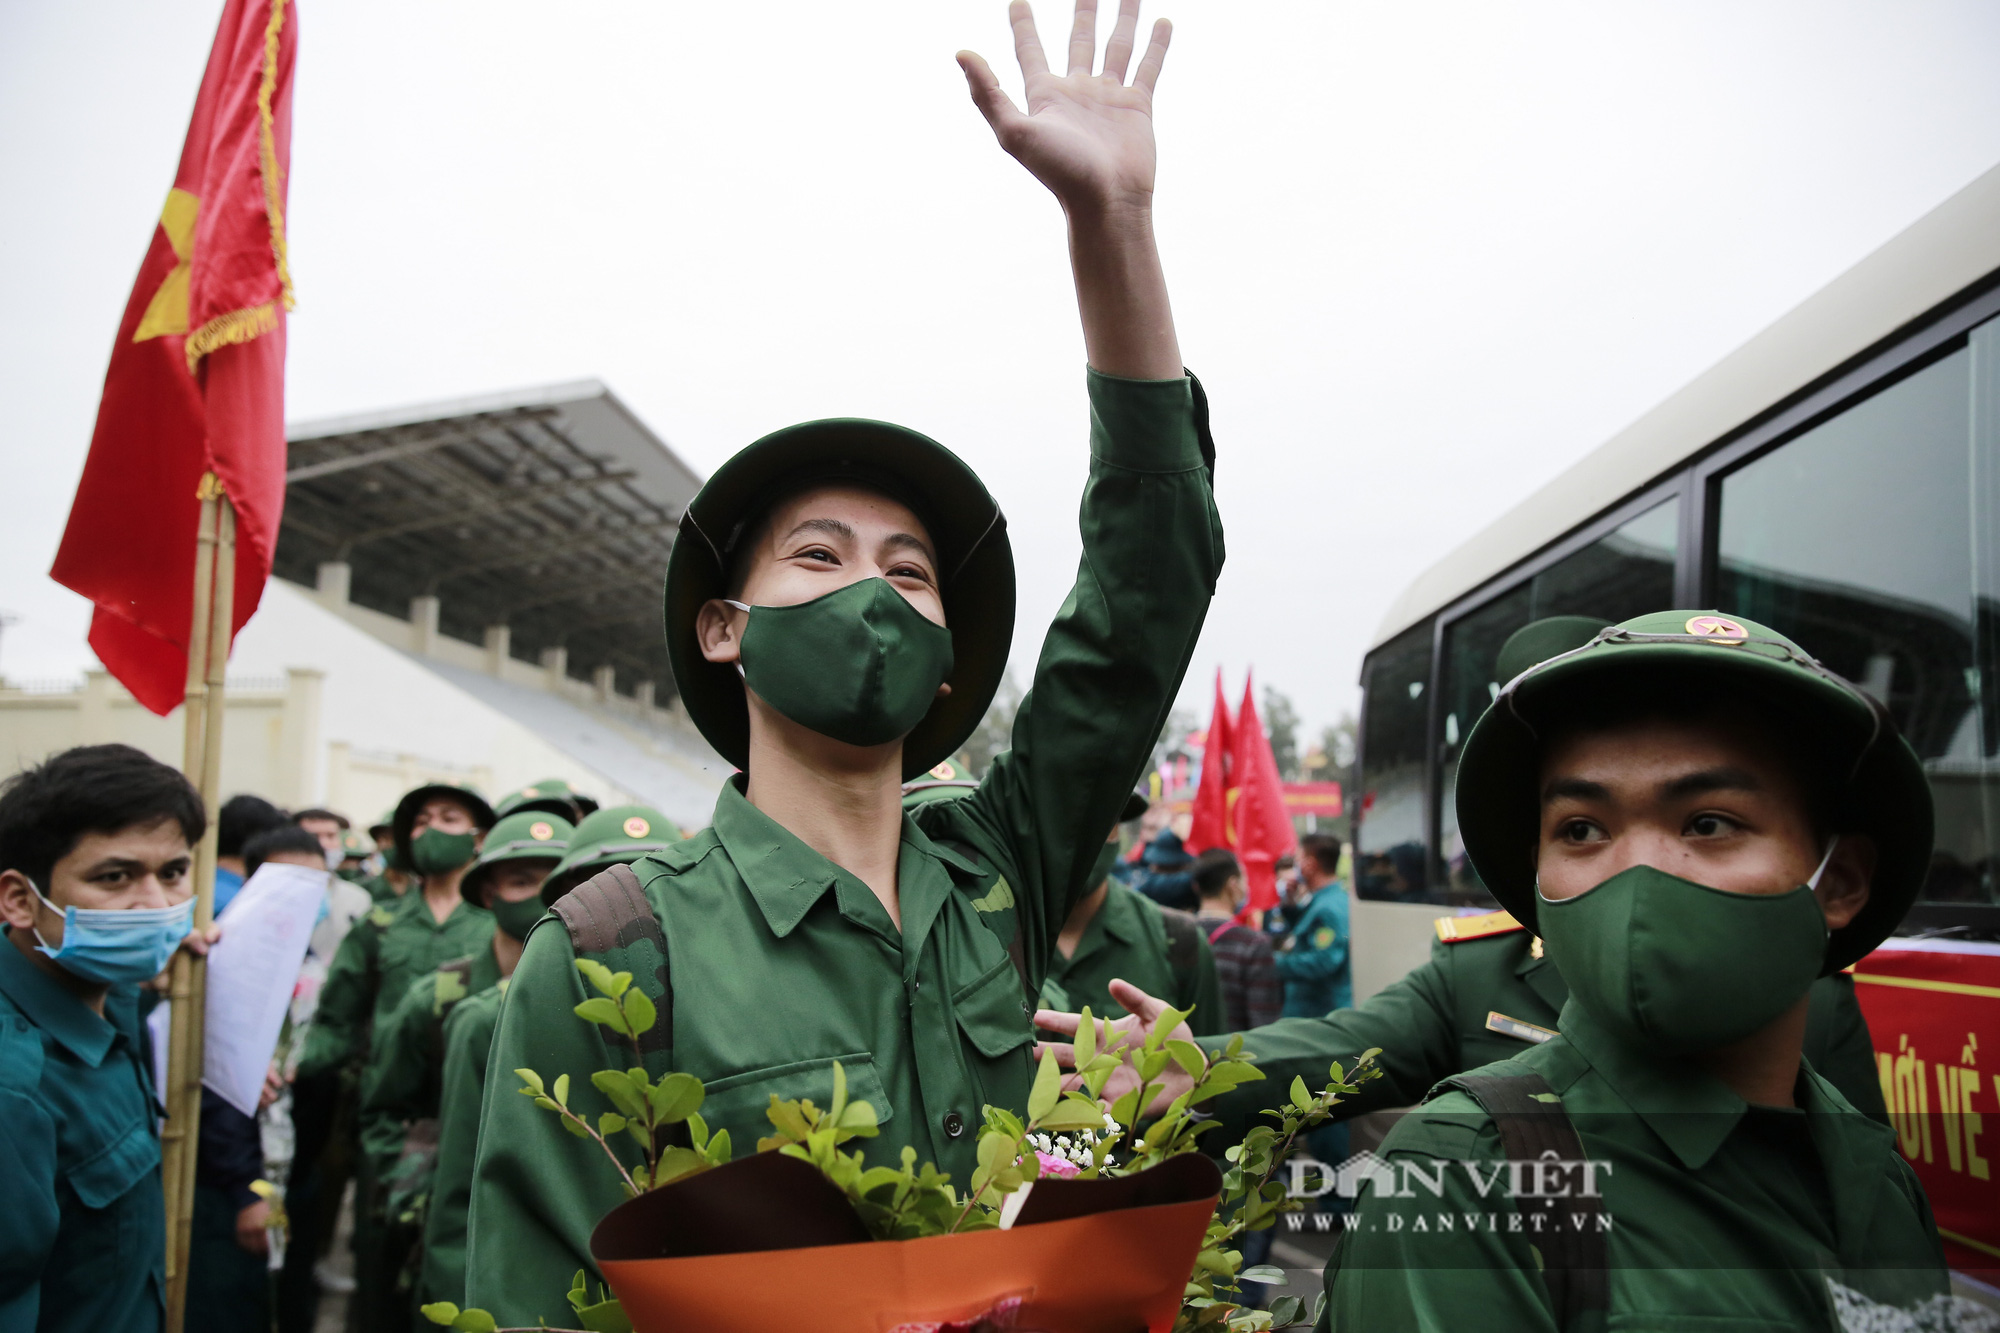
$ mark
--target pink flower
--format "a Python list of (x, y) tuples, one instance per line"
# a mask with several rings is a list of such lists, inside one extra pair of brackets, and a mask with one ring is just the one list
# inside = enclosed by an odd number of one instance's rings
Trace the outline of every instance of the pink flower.
[(1048, 1152), (1037, 1150), (1035, 1154), (1040, 1165), (1040, 1174), (1044, 1177), (1073, 1178), (1079, 1174), (1080, 1169), (1075, 1163), (1057, 1155)]

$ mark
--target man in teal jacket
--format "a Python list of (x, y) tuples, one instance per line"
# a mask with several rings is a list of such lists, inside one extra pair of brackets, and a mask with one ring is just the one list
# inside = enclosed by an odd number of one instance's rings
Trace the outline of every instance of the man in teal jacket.
[(1283, 1017), (1317, 1017), (1354, 1004), (1350, 955), (1349, 905), (1345, 886), (1337, 877), (1342, 845), (1338, 838), (1318, 833), (1305, 835), (1300, 844), (1299, 875), (1312, 895), (1275, 959), (1276, 970), (1284, 983)]

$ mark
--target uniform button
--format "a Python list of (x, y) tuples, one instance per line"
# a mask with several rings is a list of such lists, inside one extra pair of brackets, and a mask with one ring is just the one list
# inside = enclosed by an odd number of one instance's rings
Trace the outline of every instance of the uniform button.
[(943, 1128), (948, 1138), (955, 1139), (961, 1137), (964, 1132), (965, 1124), (963, 1117), (957, 1111), (947, 1112), (943, 1119)]
[(1020, 1006), (1024, 1015), (1032, 1015), (1033, 1011), (1032, 1007), (1024, 1000)]

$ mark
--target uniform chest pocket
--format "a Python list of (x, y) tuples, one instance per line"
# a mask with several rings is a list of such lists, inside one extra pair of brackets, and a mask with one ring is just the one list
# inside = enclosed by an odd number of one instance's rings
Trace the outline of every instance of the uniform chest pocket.
[(707, 1092), (699, 1112), (712, 1129), (729, 1128), (736, 1157), (754, 1152), (757, 1139), (774, 1132), (766, 1113), (772, 1095), (785, 1102), (810, 1098), (822, 1111), (830, 1106), (833, 1092), (833, 1065), (837, 1059), (845, 1076), (849, 1101), (868, 1101), (875, 1111), (878, 1124), (887, 1124), (895, 1114), (870, 1052), (859, 1052), (827, 1058), (796, 1062), (754, 1070), (718, 1079), (704, 1080)]
[(1004, 956), (987, 971), (953, 995), (952, 1005), (958, 1024), (971, 1044), (984, 1056), (997, 1060), (1032, 1040), (1031, 1011), (1023, 997), (1021, 984), (1011, 959)]
[(80, 1201), (89, 1209), (103, 1209), (121, 1197), (160, 1162), (158, 1143), (143, 1119), (132, 1122), (123, 1133), (115, 1136), (100, 1150), (78, 1163), (70, 1172), (68, 1178)]

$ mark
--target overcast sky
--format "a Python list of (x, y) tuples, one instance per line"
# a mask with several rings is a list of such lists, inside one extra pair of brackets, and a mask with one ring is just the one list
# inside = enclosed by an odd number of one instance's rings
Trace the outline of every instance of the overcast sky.
[[(1237, 692), (1247, 666), (1292, 695), (1313, 728), (1355, 706), (1359, 661), (1390, 601), (1421, 569), (2000, 159), (2000, 6), (1989, 0), (1659, 0), (1644, 2), (1168, 0), (1177, 31), (1158, 94), (1159, 231), (1185, 355), (1211, 393), (1229, 559), (1182, 697), (1201, 709), (1218, 663)], [(1007, 510), (1022, 578), (1015, 673), (1023, 678), (1076, 566), (1075, 509), (1086, 463), (1083, 359), (1057, 206), (991, 139), (951, 58), (963, 46), (984, 52), (1018, 93), (1001, 0), (916, 0), (696, 5), (670, 0), (302, 0), (289, 228), (298, 304), (291, 326), (288, 414), (295, 421), (575, 378), (600, 377), (700, 471), (777, 425), (832, 414), (897, 419), (942, 439), (980, 470)], [(46, 578), (90, 434), (110, 342), (174, 169), (220, 0), (6, 0), (0, 7), (0, 294), (1, 609), (22, 618), (0, 640), (0, 671), (17, 678), (59, 676), (87, 666), (87, 605)], [(1058, 46), (1065, 9), (1037, 9)]]

